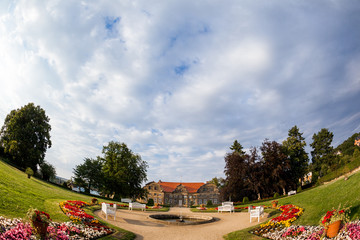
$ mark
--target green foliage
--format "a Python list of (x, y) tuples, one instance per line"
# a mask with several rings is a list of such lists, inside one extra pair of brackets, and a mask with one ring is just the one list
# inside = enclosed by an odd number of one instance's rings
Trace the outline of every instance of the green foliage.
[(360, 148), (354, 145), (355, 138), (359, 136), (360, 134), (360, 132), (354, 134), (346, 140), (336, 148), (336, 152), (339, 151), (340, 151), (343, 156), (348, 155), (348, 156), (352, 156), (355, 149), (359, 149)]
[(86, 193), (90, 193), (90, 190), (94, 189), (101, 189), (103, 186), (103, 181), (102, 162), (100, 158), (94, 159), (89, 158), (85, 158), (83, 163), (81, 164), (76, 166), (73, 170), (74, 175), (74, 183), (80, 187), (84, 188)]
[(333, 138), (333, 133), (328, 130), (329, 129), (323, 128), (318, 133), (313, 135), (312, 140), (313, 138), (313, 142), (309, 145), (313, 148), (313, 151), (311, 151), (312, 161), (312, 168), (313, 172), (317, 172), (318, 173), (320, 177), (325, 175), (328, 171), (330, 166), (335, 163), (334, 162), (335, 157), (334, 153), (333, 148), (331, 145)]
[(207, 182), (210, 183), (211, 183), (215, 185), (220, 189), (225, 185), (225, 179), (221, 178), (223, 177), (216, 178), (218, 177), (214, 177), (214, 178)]
[(211, 200), (208, 200), (206, 206), (209, 207), (213, 206), (213, 204)]
[(27, 173), (28, 178), (29, 178), (34, 175), (34, 171), (29, 167), (27, 167), (25, 171), (26, 175)]
[(295, 185), (297, 185), (299, 181), (298, 180), (302, 178), (306, 173), (308, 169), (308, 165), (309, 159), (308, 155), (305, 150), (306, 143), (304, 138), (300, 132), (299, 128), (296, 125), (288, 131), (288, 138), (283, 142), (283, 146), (285, 150), (285, 154), (287, 155), (290, 162), (291, 172), (290, 173), (291, 182)]
[(302, 191), (302, 187), (300, 185), (297, 189), (297, 193), (300, 193)]
[(154, 200), (151, 198), (150, 198), (147, 203), (147, 206), (154, 206)]
[(50, 133), (51, 127), (49, 123), (49, 119), (46, 115), (44, 110), (39, 106), (35, 106), (32, 102), (16, 110), (13, 110), (6, 116), (3, 127), (1, 129), (1, 143), (4, 147), (4, 151), (12, 156), (13, 163), (22, 168), (31, 167), (35, 173), (37, 169), (37, 165), (43, 163), (47, 148), (51, 147)]
[(280, 194), (277, 192), (276, 192), (273, 197), (275, 198), (279, 198)]
[(249, 202), (249, 198), (247, 197), (243, 197), (243, 198), (242, 202), (245, 203)]
[(137, 198), (144, 195), (144, 191), (141, 185), (147, 178), (146, 172), (148, 166), (146, 162), (141, 159), (140, 155), (134, 153), (127, 147), (125, 143), (114, 142), (112, 140), (108, 145), (103, 147), (103, 152), (104, 156), (102, 159), (103, 163), (103, 167), (102, 169), (104, 177), (105, 182), (104, 187), (106, 192), (112, 193), (115, 192), (117, 197), (122, 196), (129, 196), (133, 198)]
[(236, 139), (233, 144), (230, 148), (234, 152), (241, 154), (245, 154), (245, 151), (244, 153), (243, 148), (241, 144), (240, 144)]
[(56, 174), (56, 170), (55, 170), (54, 166), (49, 163), (48, 164), (45, 160), (41, 165), (40, 163), (40, 172), (43, 180), (48, 181), (51, 179), (55, 178)]

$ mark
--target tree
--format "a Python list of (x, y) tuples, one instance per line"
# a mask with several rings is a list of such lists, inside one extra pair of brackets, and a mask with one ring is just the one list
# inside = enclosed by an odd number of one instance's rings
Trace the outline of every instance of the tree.
[(246, 180), (246, 176), (248, 169), (248, 155), (244, 154), (239, 154), (236, 151), (232, 153), (227, 153), (225, 157), (225, 168), (224, 172), (226, 177), (225, 181), (226, 183), (221, 192), (223, 200), (230, 199), (233, 201), (240, 201), (244, 195), (246, 195), (245, 191), (247, 187), (246, 185), (247, 181)]
[(285, 194), (285, 189), (287, 185), (288, 175), (290, 167), (290, 164), (285, 153), (284, 154), (284, 149), (281, 144), (280, 144), (275, 141), (271, 141), (265, 140), (260, 148), (263, 158), (264, 164), (263, 162), (263, 167), (265, 175), (265, 180), (266, 192), (268, 196), (272, 196), (273, 192), (279, 192), (283, 191), (283, 194)]
[(78, 165), (73, 169), (74, 177), (75, 184), (79, 186), (80, 187), (84, 188), (86, 193), (90, 193), (90, 190), (95, 189), (99, 189), (103, 188), (103, 178), (104, 176), (102, 171), (103, 163), (102, 165), (102, 161), (99, 156), (97, 159), (87, 158), (85, 158), (83, 163), (79, 165)]
[(306, 173), (308, 169), (308, 163), (309, 159), (308, 155), (305, 150), (306, 143), (304, 137), (302, 137), (302, 133), (300, 133), (299, 129), (296, 125), (288, 131), (288, 137), (283, 143), (284, 149), (285, 147), (285, 152), (290, 162), (290, 177), (291, 181), (295, 186), (295, 190), (299, 183), (299, 179), (302, 179)]
[(323, 128), (318, 133), (313, 135), (312, 140), (313, 138), (313, 142), (309, 145), (313, 148), (313, 151), (311, 151), (312, 161), (312, 168), (318, 176), (322, 177), (326, 174), (329, 168), (333, 163), (333, 161), (335, 158), (333, 148), (331, 145), (333, 138), (333, 133), (328, 130), (329, 129)]
[(40, 164), (40, 173), (42, 177), (43, 180), (48, 181), (52, 178), (55, 178), (56, 174), (56, 170), (55, 170), (54, 166), (49, 163), (48, 164), (45, 160), (44, 162)]
[(105, 191), (108, 193), (115, 193), (115, 197), (123, 196), (134, 197), (138, 197), (144, 193), (144, 192), (141, 186), (142, 183), (148, 179), (146, 174), (148, 166), (146, 162), (141, 159), (140, 155), (134, 153), (129, 149), (125, 143), (121, 143), (112, 141), (106, 146), (104, 146), (102, 152), (104, 155), (102, 159), (103, 163), (103, 171), (105, 182)]
[(232, 150), (234, 151), (232, 152), (236, 152), (240, 154), (245, 154), (245, 151), (244, 153), (243, 148), (241, 144), (236, 140), (235, 140), (233, 144), (230, 148)]
[(25, 171), (25, 172), (30, 180), (31, 176), (35, 175), (34, 174), (33, 170), (29, 167), (27, 167)]
[(6, 117), (0, 134), (1, 138), (1, 143), (4, 147), (4, 151), (12, 156), (13, 163), (19, 167), (24, 168), (30, 167), (35, 173), (37, 169), (37, 165), (43, 163), (45, 156), (46, 150), (51, 147), (50, 133), (51, 127), (49, 123), (49, 119), (44, 110), (39, 106), (35, 106), (32, 102), (18, 109), (11, 111)]
[(215, 185), (216, 185), (217, 188), (220, 189), (225, 185), (225, 179), (221, 178), (223, 177), (216, 178), (218, 177), (216, 177), (212, 178), (209, 182), (208, 180), (208, 183), (212, 183)]

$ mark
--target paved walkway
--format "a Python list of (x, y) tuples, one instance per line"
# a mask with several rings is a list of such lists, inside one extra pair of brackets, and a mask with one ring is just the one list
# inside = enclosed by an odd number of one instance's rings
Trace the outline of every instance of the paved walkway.
[[(199, 215), (211, 216), (219, 220), (211, 223), (196, 225), (181, 226), (162, 224), (157, 222), (147, 217), (152, 214), (162, 213), (160, 212), (150, 212), (132, 211), (120, 209), (117, 210), (116, 219), (114, 222), (113, 217), (109, 216), (107, 221), (114, 225), (132, 232), (136, 234), (136, 240), (185, 240), (218, 240), (223, 239), (223, 236), (231, 232), (254, 226), (258, 224), (257, 219), (254, 218), (252, 223), (249, 222), (249, 213), (245, 212), (229, 213), (226, 212), (222, 213), (193, 213), (187, 208), (171, 208), (170, 211), (165, 213), (172, 214)], [(105, 216), (99, 210), (95, 214), (100, 218), (105, 220)], [(263, 222), (268, 219), (264, 217), (259, 220)]]

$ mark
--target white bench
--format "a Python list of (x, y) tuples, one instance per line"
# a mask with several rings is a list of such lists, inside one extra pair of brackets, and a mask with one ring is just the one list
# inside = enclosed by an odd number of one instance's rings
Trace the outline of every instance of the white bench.
[(250, 210), (250, 224), (252, 220), (252, 218), (257, 217), (258, 219), (258, 223), (260, 219), (260, 218), (264, 213), (264, 208), (263, 206), (259, 206), (252, 210)]
[(142, 210), (143, 211), (147, 210), (146, 209), (146, 204), (142, 204), (137, 202), (130, 202), (129, 205), (129, 210), (133, 210), (133, 208), (138, 208)]
[(133, 201), (131, 199), (127, 198), (121, 198), (121, 202), (126, 203), (130, 203)]
[(288, 194), (288, 196), (293, 195), (295, 195), (297, 193), (294, 189), (293, 191), (289, 191)]
[(225, 211), (234, 212), (234, 209), (233, 202), (223, 202), (221, 207), (220, 205), (218, 208), (218, 213), (221, 212)]
[(110, 204), (102, 203), (102, 213), (103, 211), (106, 216), (106, 219), (108, 219), (108, 215), (113, 215), (114, 217), (114, 221), (116, 217), (116, 208), (117, 208), (116, 204), (113, 204), (113, 207), (110, 206)]

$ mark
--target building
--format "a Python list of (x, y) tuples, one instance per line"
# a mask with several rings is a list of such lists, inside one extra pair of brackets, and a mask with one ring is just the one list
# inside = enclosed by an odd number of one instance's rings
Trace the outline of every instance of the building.
[(166, 182), (158, 181), (160, 182), (152, 182), (148, 183), (143, 187), (148, 191), (147, 198), (142, 200), (147, 203), (148, 199), (153, 199), (155, 204), (166, 204), (172, 206), (181, 206), (188, 207), (192, 205), (196, 205), (205, 204), (210, 200), (214, 205), (219, 203), (220, 194), (218, 189), (215, 184), (209, 183), (196, 182), (192, 183)]
[(359, 146), (360, 148), (360, 136), (356, 137), (355, 140), (354, 145)]

